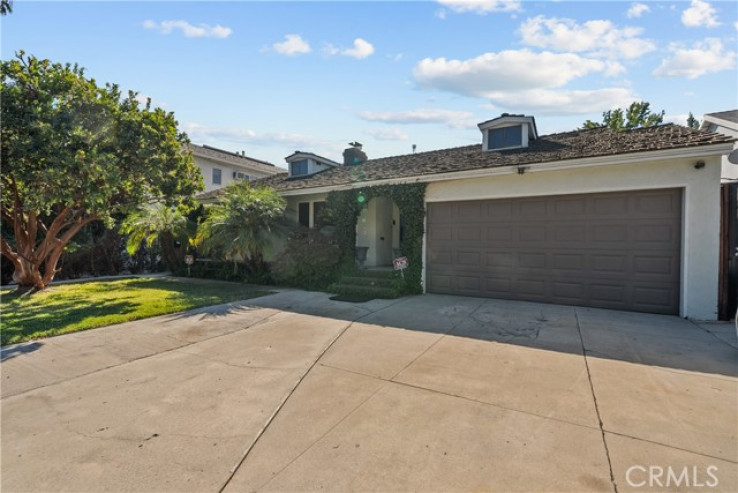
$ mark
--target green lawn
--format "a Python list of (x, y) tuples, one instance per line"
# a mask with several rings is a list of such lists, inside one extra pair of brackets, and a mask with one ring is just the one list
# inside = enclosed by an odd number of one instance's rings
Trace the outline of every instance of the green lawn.
[(172, 279), (151, 279), (139, 278), (98, 282), (90, 282), (54, 286), (28, 297), (17, 298), (4, 293), (0, 301), (1, 321), (0, 341), (2, 345), (83, 330), (205, 306), (252, 298), (268, 294), (242, 284), (196, 280), (192, 282)]

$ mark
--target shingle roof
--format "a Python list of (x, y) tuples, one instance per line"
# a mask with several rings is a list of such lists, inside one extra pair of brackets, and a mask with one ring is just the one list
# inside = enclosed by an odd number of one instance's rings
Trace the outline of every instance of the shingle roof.
[(720, 134), (704, 132), (673, 124), (667, 124), (621, 132), (615, 132), (605, 128), (587, 129), (541, 136), (530, 143), (529, 148), (492, 152), (483, 152), (481, 144), (370, 160), (361, 165), (336, 167), (304, 178), (289, 178), (286, 172), (255, 181), (284, 191), (319, 187), (347, 185), (354, 183), (396, 178), (402, 178), (504, 166), (512, 166), (633, 153), (692, 147), (731, 142), (736, 140)]
[(194, 155), (201, 157), (221, 160), (230, 163), (234, 165), (259, 171), (269, 174), (273, 174), (281, 172), (282, 168), (277, 167), (273, 164), (268, 162), (240, 154), (227, 151), (206, 145), (199, 145), (190, 143), (189, 146)]
[(703, 115), (706, 117), (711, 117), (736, 123), (738, 123), (738, 110), (730, 110), (726, 111), (710, 113)]

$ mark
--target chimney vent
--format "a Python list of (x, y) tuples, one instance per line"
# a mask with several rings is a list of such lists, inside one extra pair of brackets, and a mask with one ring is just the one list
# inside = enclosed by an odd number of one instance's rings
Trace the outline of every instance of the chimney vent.
[(349, 143), (350, 147), (344, 150), (343, 155), (343, 162), (344, 166), (360, 165), (367, 161), (367, 156), (362, 150), (362, 144), (358, 142), (353, 142)]

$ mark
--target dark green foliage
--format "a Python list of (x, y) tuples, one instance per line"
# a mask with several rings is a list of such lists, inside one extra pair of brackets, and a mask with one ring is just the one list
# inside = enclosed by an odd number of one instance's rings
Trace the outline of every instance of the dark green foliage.
[(181, 265), (172, 271), (175, 276), (208, 279), (237, 282), (243, 282), (257, 284), (274, 284), (269, 272), (262, 272), (256, 273), (252, 272), (246, 264), (238, 263), (234, 270), (234, 265), (231, 261), (206, 260), (198, 260), (194, 262), (189, 271), (186, 265)]
[(182, 263), (184, 255), (191, 238), (195, 236), (196, 223), (189, 222), (187, 216), (177, 208), (168, 206), (162, 203), (150, 203), (142, 206), (137, 210), (127, 216), (121, 225), (120, 230), (128, 236), (126, 247), (129, 255), (133, 256), (145, 244), (150, 250), (157, 243), (167, 269), (171, 270), (175, 269)]
[(697, 130), (700, 128), (700, 121), (696, 118), (694, 116), (690, 111), (686, 122), (687, 123), (687, 127)]
[(291, 235), (285, 247), (276, 257), (272, 263), (272, 275), (277, 283), (307, 289), (323, 289), (336, 279), (339, 265), (341, 259), (338, 245), (329, 237), (314, 229), (300, 228)]
[(77, 236), (74, 243), (70, 244), (60, 259), (59, 264), (60, 272), (56, 279), (73, 279), (88, 276), (102, 276), (115, 275), (124, 269), (124, 263), (126, 257), (121, 250), (122, 241), (120, 235), (114, 230), (105, 229), (101, 222), (93, 222), (81, 231)]
[(199, 224), (195, 242), (205, 254), (231, 261), (235, 273), (240, 263), (246, 263), (252, 272), (266, 272), (265, 259), (275, 248), (280, 238), (286, 235), (287, 228), (284, 213), (286, 206), (285, 199), (273, 188), (261, 186), (252, 186), (247, 182), (239, 182), (225, 188), (219, 202), (206, 208), (206, 218)]
[(583, 128), (597, 128), (604, 127), (618, 132), (620, 131), (644, 127), (649, 127), (663, 123), (663, 119), (665, 114), (663, 110), (659, 113), (652, 113), (650, 109), (650, 103), (643, 101), (635, 101), (626, 109), (619, 108), (603, 112), (603, 118), (602, 122), (595, 122), (588, 120), (583, 123)]
[(341, 261), (345, 274), (350, 274), (355, 268), (356, 223), (362, 209), (373, 197), (387, 197), (394, 201), (405, 221), (405, 235), (401, 253), (408, 258), (409, 266), (405, 271), (405, 278), (402, 293), (407, 294), (416, 294), (422, 292), (421, 278), (422, 274), (422, 248), (425, 212), (424, 201), (426, 185), (422, 183), (411, 184), (370, 186), (358, 189), (331, 192), (327, 198), (327, 206), (331, 220), (336, 228), (336, 239), (341, 252)]
[(398, 272), (390, 270), (359, 270), (355, 269), (348, 274), (342, 276), (339, 282), (329, 286), (328, 291), (347, 297), (355, 297), (371, 299), (376, 298), (390, 299), (400, 297), (408, 292), (405, 278)]
[(2, 160), (0, 218), (12, 232), (12, 239), (0, 238), (0, 251), (13, 263), (15, 280), (24, 288), (41, 290), (53, 280), (59, 259), (68, 243), (89, 223), (100, 220), (110, 227), (114, 218), (147, 201), (158, 200), (173, 206), (185, 206), (202, 186), (201, 176), (187, 147), (188, 137), (179, 131), (173, 114), (147, 104), (139, 104), (136, 93), (123, 94), (116, 84), (101, 85), (86, 76), (81, 67), (38, 59), (20, 52), (16, 58), (1, 63), (2, 92), (0, 149)]

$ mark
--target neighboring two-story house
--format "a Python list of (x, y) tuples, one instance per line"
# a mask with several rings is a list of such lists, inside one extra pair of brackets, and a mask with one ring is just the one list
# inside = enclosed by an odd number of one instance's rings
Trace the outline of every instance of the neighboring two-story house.
[(234, 153), (206, 145), (190, 144), (194, 159), (202, 174), (206, 193), (229, 185), (238, 181), (251, 181), (284, 172), (283, 169), (265, 161), (246, 156), (245, 153)]

